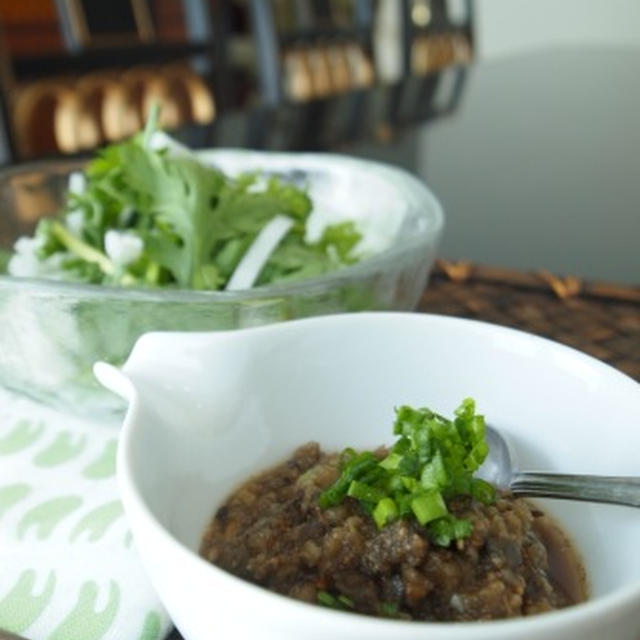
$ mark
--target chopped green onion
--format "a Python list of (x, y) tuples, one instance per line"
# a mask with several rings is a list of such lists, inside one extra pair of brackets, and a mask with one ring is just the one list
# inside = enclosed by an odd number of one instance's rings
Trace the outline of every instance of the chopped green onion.
[(351, 447), (347, 447), (342, 451), (340, 455), (339, 462), (340, 468), (344, 468), (347, 464), (357, 457), (358, 454), (355, 449)]
[(353, 600), (346, 596), (341, 594), (337, 596), (335, 596), (326, 591), (322, 590), (317, 592), (316, 598), (318, 603), (325, 606), (336, 609), (354, 609), (355, 606)]
[(425, 488), (441, 488), (446, 486), (448, 478), (440, 450), (439, 452), (438, 450), (431, 460), (423, 467), (420, 478), (420, 484)]
[(412, 477), (408, 476), (401, 476), (400, 479), (402, 482), (402, 486), (412, 493), (416, 491), (420, 485), (419, 481)]
[(431, 540), (436, 544), (443, 546), (448, 546), (454, 540), (463, 539), (472, 534), (472, 525), (468, 520), (455, 518), (452, 514), (448, 514), (429, 523), (429, 532)]
[(393, 470), (397, 469), (399, 465), (402, 460), (402, 455), (393, 452), (389, 454), (379, 463), (382, 468), (389, 470)]
[(467, 456), (465, 460), (465, 467), (473, 470), (479, 467), (485, 459), (488, 452), (488, 444), (483, 440), (477, 443)]
[(410, 493), (395, 493), (394, 497), (398, 510), (400, 517), (410, 517), (414, 516), (413, 512), (411, 508), (411, 501), (414, 496)]
[(400, 518), (413, 518), (421, 525), (426, 527), (432, 542), (444, 546), (471, 535), (472, 525), (468, 520), (455, 518), (448, 510), (446, 501), (458, 495), (468, 495), (482, 503), (491, 503), (495, 498), (495, 489), (484, 481), (472, 476), (487, 456), (488, 448), (486, 443), (484, 418), (476, 414), (474, 401), (466, 398), (457, 409), (453, 422), (426, 408), (419, 409), (403, 406), (397, 409), (393, 431), (399, 436), (387, 455), (380, 460), (371, 452), (356, 453), (353, 449), (346, 449), (340, 457), (339, 466), (341, 473), (338, 479), (319, 496), (319, 504), (324, 508), (337, 505), (347, 496), (359, 501), (364, 511), (372, 517), (379, 529)]
[(392, 498), (387, 497), (380, 500), (373, 511), (373, 518), (379, 529), (383, 527), (390, 522), (396, 519), (398, 515), (398, 510), (396, 504)]
[(380, 604), (379, 611), (381, 616), (394, 618), (398, 616), (399, 611), (399, 607), (397, 603), (392, 603), (384, 602)]
[(335, 606), (336, 600), (334, 596), (329, 593), (325, 591), (317, 591), (317, 599), (318, 603), (327, 606), (331, 607)]
[(344, 468), (341, 475), (335, 483), (321, 494), (319, 498), (320, 507), (325, 508), (339, 504), (346, 495), (349, 487), (352, 481), (377, 464), (377, 460), (373, 453), (369, 452), (365, 452), (353, 457)]
[(435, 490), (414, 497), (411, 501), (411, 508), (417, 519), (420, 524), (424, 525), (436, 519), (446, 515), (448, 511), (445, 503), (440, 492)]
[(384, 497), (383, 492), (380, 490), (365, 483), (354, 480), (349, 486), (347, 493), (348, 496), (364, 501), (376, 503)]
[(336, 597), (337, 601), (343, 605), (344, 605), (344, 607), (349, 609), (353, 609), (355, 605), (352, 599), (342, 594)]
[(495, 500), (495, 488), (489, 483), (479, 478), (473, 478), (471, 485), (471, 494), (473, 498), (485, 504), (492, 504)]

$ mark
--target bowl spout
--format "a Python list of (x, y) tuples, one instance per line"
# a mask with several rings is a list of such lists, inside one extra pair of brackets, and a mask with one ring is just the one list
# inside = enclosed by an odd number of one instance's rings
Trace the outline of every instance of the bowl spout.
[(133, 396), (134, 388), (132, 381), (124, 374), (120, 368), (100, 360), (93, 365), (93, 371), (96, 378), (104, 387), (118, 395), (128, 402), (131, 402)]
[(103, 386), (123, 398), (131, 407), (139, 401), (153, 405), (160, 414), (171, 411), (177, 397), (184, 398), (188, 407), (191, 399), (204, 396), (212, 407), (227, 405), (230, 394), (230, 389), (244, 381), (251, 370), (256, 351), (269, 342), (268, 338), (275, 329), (266, 327), (249, 329), (214, 332), (151, 332), (140, 337), (124, 365), (120, 368), (104, 362), (95, 362), (93, 369), (94, 375)]

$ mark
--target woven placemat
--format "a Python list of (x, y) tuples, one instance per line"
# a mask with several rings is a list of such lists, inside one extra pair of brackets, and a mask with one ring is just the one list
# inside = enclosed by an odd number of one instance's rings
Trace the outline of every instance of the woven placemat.
[(610, 364), (640, 381), (640, 288), (607, 283), (587, 282), (574, 277), (559, 277), (545, 271), (525, 272), (461, 262), (456, 263), (438, 260), (418, 307), (418, 311), (473, 318), (528, 331), (574, 347)]

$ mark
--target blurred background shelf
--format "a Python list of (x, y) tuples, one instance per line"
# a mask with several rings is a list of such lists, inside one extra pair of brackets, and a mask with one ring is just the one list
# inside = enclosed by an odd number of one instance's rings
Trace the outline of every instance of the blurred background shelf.
[(227, 40), (230, 36), (231, 5), (213, 0), (116, 0), (105, 3), (94, 0), (25, 0), (21, 3), (4, 0), (0, 3), (1, 52), (0, 82), (3, 122), (3, 162), (8, 162), (58, 153), (76, 153), (127, 136), (141, 127), (153, 99), (162, 99), (165, 126), (210, 122), (219, 108), (229, 108), (246, 97), (235, 94), (232, 86), (246, 85), (235, 75), (242, 72), (226, 58)]
[(37, 55), (31, 54), (17, 56), (11, 59), (14, 74), (24, 80), (35, 80), (55, 75), (69, 73), (79, 73), (130, 66), (133, 59), (139, 64), (156, 64), (169, 62), (178, 59), (185, 59), (210, 53), (211, 45), (205, 42), (177, 43), (169, 43), (160, 44), (144, 43), (114, 47), (103, 47), (86, 50)]
[(129, 135), (142, 126), (152, 102), (159, 99), (163, 105), (161, 125), (169, 129), (210, 124), (219, 113), (261, 106), (312, 101), (342, 95), (343, 116), (356, 128), (364, 107), (363, 91), (375, 85), (395, 86), (383, 112), (383, 124), (428, 116), (441, 83), (439, 71), (451, 68), (447, 101), (453, 105), (464, 81), (464, 68), (474, 56), (471, 1), (417, 0), (142, 0), (20, 0), (0, 0), (0, 164), (65, 154), (78, 154)]

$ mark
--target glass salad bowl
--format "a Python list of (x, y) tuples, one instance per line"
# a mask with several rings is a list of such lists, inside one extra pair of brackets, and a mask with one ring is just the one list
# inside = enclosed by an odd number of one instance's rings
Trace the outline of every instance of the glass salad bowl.
[(38, 277), (7, 276), (6, 267), (15, 239), (31, 232), (39, 219), (57, 212), (65, 205), (71, 172), (83, 166), (77, 162), (55, 161), (9, 168), (0, 173), (1, 202), (0, 231), (2, 258), (0, 281), (0, 384), (51, 406), (97, 417), (119, 414), (125, 408), (119, 399), (99, 386), (92, 373), (93, 362), (100, 360), (118, 365), (124, 362), (139, 335), (152, 330), (210, 331), (246, 327), (317, 315), (368, 310), (409, 310), (414, 308), (426, 284), (442, 232), (444, 217), (440, 204), (421, 181), (401, 169), (364, 160), (329, 154), (300, 154), (230, 150), (198, 151), (199, 158), (232, 176), (248, 171), (259, 171), (306, 187), (313, 203), (308, 229), (351, 219), (363, 237), (361, 241), (369, 257), (321, 276), (233, 291), (201, 291), (170, 288), (131, 288), (77, 283)]

